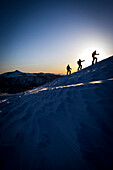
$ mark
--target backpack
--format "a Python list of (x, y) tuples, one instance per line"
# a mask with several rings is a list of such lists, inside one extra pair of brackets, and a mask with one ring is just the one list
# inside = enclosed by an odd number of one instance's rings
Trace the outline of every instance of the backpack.
[(77, 61), (77, 64), (80, 65), (81, 63), (81, 61)]

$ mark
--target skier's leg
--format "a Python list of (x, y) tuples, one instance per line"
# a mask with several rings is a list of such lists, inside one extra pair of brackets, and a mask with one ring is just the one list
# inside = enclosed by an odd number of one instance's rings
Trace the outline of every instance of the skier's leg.
[(94, 58), (93, 56), (92, 66), (94, 63)]

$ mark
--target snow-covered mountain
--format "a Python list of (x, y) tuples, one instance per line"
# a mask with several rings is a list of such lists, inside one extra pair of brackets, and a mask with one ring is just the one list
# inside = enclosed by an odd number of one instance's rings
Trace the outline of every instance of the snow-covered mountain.
[(10, 169), (13, 170), (64, 170), (108, 170), (113, 169), (113, 57), (111, 57), (87, 68), (67, 76), (62, 77), (39, 87), (19, 94), (7, 95), (1, 95), (0, 98), (0, 167), (4, 170)]
[(0, 75), (0, 93), (16, 93), (21, 92), (26, 90), (31, 89), (34, 87), (37, 87), (45, 83), (49, 82), (58, 78), (62, 76), (60, 75), (53, 74), (47, 73), (24, 73), (17, 70), (13, 72), (8, 72)]
[(10, 78), (24, 76), (35, 76), (35, 73), (24, 73), (20, 71), (16, 70), (16, 71), (4, 73), (0, 75), (0, 77)]

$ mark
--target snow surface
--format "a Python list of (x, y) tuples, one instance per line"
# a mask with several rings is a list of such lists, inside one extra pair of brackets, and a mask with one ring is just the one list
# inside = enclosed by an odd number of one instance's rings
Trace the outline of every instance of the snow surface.
[(83, 170), (94, 170), (113, 169), (113, 56), (96, 64), (71, 75), (60, 78), (37, 88), (19, 94), (11, 95), (0, 95), (0, 102), (0, 166), (2, 169), (21, 170), (68, 170), (72, 169)]

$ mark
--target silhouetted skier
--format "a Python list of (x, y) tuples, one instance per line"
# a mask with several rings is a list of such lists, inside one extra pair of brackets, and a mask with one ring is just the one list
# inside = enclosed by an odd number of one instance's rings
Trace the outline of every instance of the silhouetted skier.
[[(94, 61), (95, 61), (95, 63), (97, 63), (97, 57), (95, 57), (95, 55), (99, 55), (99, 54), (96, 54), (96, 50), (92, 53), (92, 57), (93, 57), (92, 66), (94, 64)], [(96, 61), (95, 60), (96, 60)]]
[(72, 70), (69, 65), (69, 63), (66, 68), (67, 70), (67, 76), (69, 72), (70, 75), (71, 74), (71, 70)]
[(79, 64), (78, 70), (79, 72), (79, 68), (81, 71), (82, 67), (81, 62), (84, 62), (86, 60), (81, 61), (81, 60), (80, 58), (77, 62), (78, 66)]

